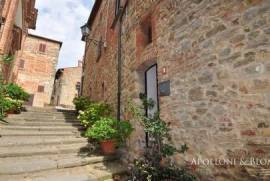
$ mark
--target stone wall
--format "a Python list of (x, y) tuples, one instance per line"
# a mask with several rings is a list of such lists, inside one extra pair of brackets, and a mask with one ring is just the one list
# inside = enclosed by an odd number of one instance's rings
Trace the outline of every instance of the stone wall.
[[(56, 72), (56, 66), (58, 61), (58, 57), (61, 46), (61, 42), (54, 41), (46, 38), (33, 35), (28, 35), (25, 40), (22, 49), (19, 53), (19, 56), (17, 57), (15, 66), (14, 71), (14, 80), (17, 84), (21, 86), (29, 93), (34, 95), (33, 106), (42, 107), (50, 104), (51, 96), (53, 88), (55, 72)], [(45, 52), (40, 52), (40, 44), (46, 45)]]
[[(128, 3), (123, 16), (122, 53), (123, 66), (122, 85), (122, 116), (124, 115), (128, 98), (133, 98), (137, 103), (139, 93), (144, 91), (144, 71), (150, 66), (157, 63), (158, 67), (158, 79), (159, 83), (170, 80), (170, 96), (160, 96), (159, 100), (161, 117), (170, 124), (172, 140), (176, 147), (180, 147), (185, 142), (190, 150), (184, 155), (175, 155), (174, 160), (180, 164), (192, 161), (192, 158), (227, 158), (231, 156), (242, 156), (246, 154), (269, 158), (269, 150), (264, 146), (269, 144), (270, 104), (269, 100), (270, 88), (270, 65), (269, 61), (270, 55), (269, 41), (270, 9), (270, 2), (266, 0), (239, 1), (235, 0), (229, 1), (218, 0), (214, 1), (204, 0), (135, 0)], [(92, 93), (85, 91), (85, 95), (91, 95), (91, 99), (106, 100), (115, 104), (117, 74), (115, 74), (117, 63), (116, 48), (115, 41), (108, 41), (108, 51), (104, 51), (97, 64), (92, 53), (96, 49), (90, 45), (88, 51), (86, 65), (86, 80), (96, 83), (91, 86)], [(117, 33), (118, 23), (112, 30), (102, 23), (108, 19), (111, 23), (112, 15), (108, 16), (100, 21), (99, 15), (106, 11), (106, 4), (104, 0), (92, 26), (91, 36), (97, 38), (100, 32), (107, 30), (109, 39), (117, 40)], [(145, 144), (144, 135), (138, 123), (133, 121), (136, 130), (128, 141), (128, 148), (129, 158), (132, 159), (140, 154)], [(224, 170), (211, 166), (200, 166), (197, 171), (205, 175), (219, 177)], [(150, 22), (152, 29), (152, 43), (146, 45), (144, 32), (145, 22)], [(112, 95), (105, 98), (100, 97), (100, 85), (106, 81), (112, 88), (107, 90), (106, 95)], [(85, 85), (84, 90), (90, 89), (89, 85)], [(112, 4), (110, 7), (112, 12), (114, 8)], [(109, 76), (104, 72), (111, 72)]]

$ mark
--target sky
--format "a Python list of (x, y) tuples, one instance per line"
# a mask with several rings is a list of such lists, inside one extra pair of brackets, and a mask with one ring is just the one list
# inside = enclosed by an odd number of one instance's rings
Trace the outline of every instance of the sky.
[(78, 60), (82, 59), (84, 52), (84, 42), (81, 41), (81, 34), (80, 27), (85, 24), (90, 14), (94, 1), (95, 0), (36, 0), (36, 7), (39, 11), (38, 15), (37, 22), (36, 30), (31, 30), (30, 33), (61, 41), (63, 42), (59, 57), (58, 68), (77, 66)]

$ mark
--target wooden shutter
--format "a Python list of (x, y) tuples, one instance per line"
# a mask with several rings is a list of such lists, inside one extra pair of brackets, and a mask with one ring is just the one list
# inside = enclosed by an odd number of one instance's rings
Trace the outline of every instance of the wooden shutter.
[(39, 51), (44, 53), (46, 50), (46, 44), (41, 43), (39, 46)]
[(40, 85), (38, 87), (38, 92), (42, 93), (43, 91), (44, 93), (44, 86)]

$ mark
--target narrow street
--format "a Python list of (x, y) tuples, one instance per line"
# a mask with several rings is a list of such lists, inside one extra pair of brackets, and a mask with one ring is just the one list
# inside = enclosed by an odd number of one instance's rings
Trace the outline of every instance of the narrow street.
[(270, 0), (0, 0), (0, 181), (240, 181), (270, 181)]
[(107, 157), (94, 154), (93, 147), (88, 143), (87, 139), (82, 137), (80, 131), (82, 128), (76, 118), (74, 111), (66, 111), (60, 112), (55, 109), (49, 108), (37, 108), (27, 107), (27, 112), (23, 112), (19, 115), (11, 115), (6, 120), (10, 123), (6, 125), (0, 124), (0, 180), (7, 181), (63, 181), (76, 181), (99, 180), (104, 180), (112, 178), (112, 174), (120, 173), (124, 170), (119, 165), (115, 156)]

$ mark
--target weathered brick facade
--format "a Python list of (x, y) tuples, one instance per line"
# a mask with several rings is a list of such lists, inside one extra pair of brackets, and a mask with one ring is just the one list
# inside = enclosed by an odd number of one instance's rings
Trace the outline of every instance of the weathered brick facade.
[(33, 101), (30, 100), (32, 106), (42, 107), (50, 104), (51, 97), (53, 89), (56, 67), (58, 60), (59, 52), (61, 48), (62, 42), (34, 35), (29, 34), (25, 40), (21, 51), (19, 51), (14, 68), (13, 76), (14, 82), (21, 86), (29, 93), (33, 95)]
[[(186, 142), (190, 149), (187, 154), (174, 156), (177, 163), (182, 164), (197, 157), (208, 158), (227, 158), (231, 156), (241, 156), (248, 154), (258, 157), (269, 158), (269, 149), (265, 146), (269, 144), (270, 122), (270, 28), (270, 0), (234, 0), (230, 1), (216, 0), (132, 0), (122, 4), (123, 10), (121, 43), (122, 63), (121, 116), (124, 116), (128, 97), (138, 101), (139, 92), (144, 92), (144, 73), (147, 68), (154, 64), (158, 65), (158, 83), (170, 80), (170, 96), (159, 96), (159, 105), (161, 116), (166, 122), (170, 123), (172, 137), (172, 141), (177, 147)], [(115, 2), (108, 0), (96, 2), (88, 23), (91, 30), (87, 46), (84, 79), (83, 95), (89, 96), (94, 100), (103, 100), (109, 102), (117, 109), (117, 51), (119, 20), (115, 20)], [(133, 122), (136, 130), (128, 141), (128, 152), (131, 159), (140, 153), (145, 144), (145, 138), (138, 123)], [(224, 169), (213, 166), (204, 166), (200, 165), (197, 171), (203, 175), (219, 177), (221, 172), (229, 173)], [(99, 52), (98, 47), (91, 38), (104, 41), (106, 46), (101, 46), (101, 56), (98, 56)], [(151, 41), (146, 27), (151, 26)]]
[[(1, 0), (0, 7), (0, 13), (1, 17), (0, 24), (1, 22), (0, 31), (0, 56), (7, 55), (17, 55), (17, 50), (21, 50), (22, 43), (27, 35), (28, 31), (28, 28), (35, 29), (38, 10), (35, 7), (35, 0)], [(13, 65), (6, 66), (2, 68), (4, 68), (4, 75), (6, 80), (10, 80), (12, 76), (12, 69)]]
[(80, 93), (80, 85), (82, 73), (82, 63), (80, 60), (77, 67), (70, 67), (58, 69), (56, 73), (54, 84), (54, 89), (53, 91), (51, 103), (56, 106), (61, 106), (67, 108), (74, 108), (73, 99), (79, 95)]

